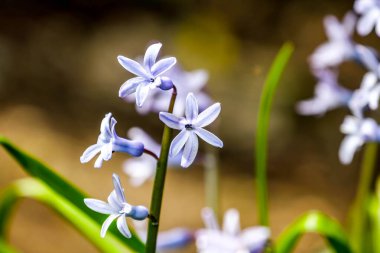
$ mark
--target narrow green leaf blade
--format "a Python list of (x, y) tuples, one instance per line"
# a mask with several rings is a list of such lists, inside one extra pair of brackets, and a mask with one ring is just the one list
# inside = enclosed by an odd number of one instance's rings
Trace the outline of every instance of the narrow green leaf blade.
[[(83, 199), (89, 197), (57, 173), (47, 166), (23, 151), (18, 148), (8, 140), (5, 138), (0, 136), (0, 143), (5, 149), (21, 166), (24, 170), (26, 172), (32, 176), (40, 179), (48, 185), (55, 191), (73, 204), (99, 224), (101, 225), (105, 218), (104, 216), (91, 210), (84, 204)], [(138, 238), (134, 232), (131, 239), (126, 240), (115, 227), (111, 227), (109, 231), (121, 240), (127, 246), (138, 252), (143, 252), (145, 247), (143, 243)]]
[(335, 252), (340, 253), (353, 253), (349, 245), (348, 240), (345, 233), (337, 221), (322, 213), (317, 211), (312, 211), (303, 215), (290, 225), (279, 237), (275, 245), (276, 253), (287, 253), (292, 252), (297, 243), (301, 236), (307, 233), (316, 233), (322, 236), (326, 240), (328, 244)]
[[(103, 252), (112, 253), (135, 252), (126, 246), (126, 245), (112, 234), (108, 235), (105, 239), (100, 237), (99, 233), (101, 225), (100, 225), (76, 206), (65, 198), (53, 190), (42, 181), (35, 178), (26, 178), (13, 182), (4, 192), (0, 202), (0, 227), (4, 232), (4, 228), (9, 225), (11, 212), (12, 214), (18, 201), (23, 198), (28, 198), (36, 200), (51, 208), (67, 221), (99, 249)], [(2, 234), (2, 238), (5, 238), (6, 234)]]
[(256, 176), (257, 198), (257, 202), (259, 217), (259, 221), (260, 225), (267, 226), (269, 225), (268, 209), (268, 202), (267, 183), (266, 172), (267, 150), (267, 133), (269, 125), (272, 101), (280, 79), (294, 49), (293, 45), (290, 43), (285, 43), (280, 50), (275, 59), (271, 67), (266, 79), (261, 96), (260, 102), (257, 122), (255, 151), (256, 163)]

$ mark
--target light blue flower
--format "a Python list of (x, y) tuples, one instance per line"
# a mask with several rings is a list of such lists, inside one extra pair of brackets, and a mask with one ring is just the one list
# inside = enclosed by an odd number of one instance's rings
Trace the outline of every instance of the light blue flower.
[(380, 35), (380, 1), (378, 0), (356, 0), (354, 4), (354, 9), (357, 13), (361, 15), (360, 19), (358, 21), (357, 27), (357, 31), (360, 35), (364, 36), (367, 35), (375, 28), (376, 33), (379, 37)]
[(296, 108), (298, 113), (302, 115), (322, 115), (329, 111), (339, 107), (346, 106), (351, 97), (352, 92), (338, 84), (338, 80), (337, 73), (331, 70), (327, 69), (322, 69), (320, 70), (313, 70), (314, 75), (318, 78), (318, 82), (316, 86), (314, 91), (315, 95), (313, 98), (302, 101), (298, 103)]
[(341, 132), (346, 135), (342, 142), (340, 146), (339, 153), (339, 157), (340, 161), (344, 164), (349, 164), (352, 160), (355, 153), (360, 147), (366, 143), (371, 142), (378, 142), (380, 135), (380, 129), (377, 123), (373, 119), (369, 118), (364, 119), (352, 116), (346, 116), (341, 126)]
[(220, 228), (215, 215), (211, 208), (204, 208), (202, 211), (202, 217), (205, 224), (205, 229), (198, 230), (195, 235), (196, 239), (197, 253), (234, 253), (238, 252), (247, 253), (259, 253), (263, 251), (270, 236), (270, 229), (262, 226), (250, 227), (241, 231), (240, 226), (240, 217), (239, 212), (235, 209), (230, 209), (225, 212), (223, 223), (223, 228)]
[(119, 97), (124, 98), (128, 95), (136, 92), (136, 103), (140, 108), (146, 99), (151, 89), (159, 88), (165, 90), (171, 89), (173, 86), (173, 82), (167, 77), (162, 75), (172, 67), (176, 64), (176, 57), (171, 57), (162, 59), (157, 62), (156, 61), (159, 51), (162, 45), (161, 43), (157, 43), (148, 47), (144, 57), (143, 64), (141, 64), (133, 60), (123, 56), (118, 56), (118, 60), (121, 65), (128, 71), (136, 75), (137, 77), (132, 78), (126, 81), (121, 87), (119, 91)]
[[(176, 85), (177, 93), (176, 101), (173, 112), (176, 115), (183, 115), (185, 110), (185, 103), (188, 93), (192, 92), (197, 98), (200, 110), (203, 110), (212, 104), (213, 102), (209, 95), (203, 90), (208, 80), (208, 74), (206, 70), (201, 69), (188, 72), (183, 70), (177, 64), (168, 71), (165, 75), (171, 79)], [(171, 96), (171, 92), (166, 92), (160, 89), (155, 89), (150, 92), (151, 99), (146, 100), (142, 107), (137, 107), (137, 111), (141, 114), (145, 114), (149, 112), (157, 112), (166, 111), (169, 105)], [(124, 99), (129, 102), (134, 102), (136, 97), (132, 96), (128, 96)]]
[(199, 137), (208, 143), (219, 148), (223, 147), (223, 143), (217, 136), (202, 128), (212, 123), (219, 115), (221, 108), (220, 103), (215, 103), (198, 115), (198, 104), (196, 99), (192, 93), (189, 93), (186, 99), (185, 113), (185, 117), (178, 117), (173, 114), (165, 112), (160, 112), (159, 116), (161, 121), (163, 121), (168, 127), (182, 131), (173, 139), (170, 148), (170, 156), (174, 158), (183, 148), (183, 153), (181, 161), (181, 167), (187, 167), (191, 165), (195, 158), (198, 150), (198, 137)]
[(363, 110), (368, 106), (372, 110), (377, 110), (380, 94), (380, 84), (377, 76), (373, 72), (369, 72), (364, 75), (361, 85), (360, 89), (355, 90), (348, 104), (352, 112), (355, 116), (360, 118), (363, 117)]
[(354, 43), (352, 39), (352, 35), (354, 30), (356, 18), (353, 13), (349, 12), (345, 16), (341, 24), (336, 17), (332, 16), (328, 16), (324, 18), (324, 23), (326, 34), (328, 38), (328, 42), (323, 43), (314, 51), (309, 60), (311, 64), (312, 68), (323, 68), (336, 66), (346, 60), (351, 59), (355, 57), (355, 52)]
[(96, 160), (94, 167), (99, 169), (102, 165), (103, 160), (106, 161), (111, 160), (113, 152), (124, 152), (129, 154), (133, 156), (141, 156), (144, 150), (144, 146), (141, 142), (133, 141), (128, 140), (120, 137), (116, 134), (115, 127), (117, 122), (111, 113), (107, 113), (102, 121), (100, 129), (100, 134), (96, 144), (92, 145), (85, 150), (83, 154), (80, 158), (81, 163), (85, 163), (88, 162), (100, 152), (99, 156)]
[(87, 198), (83, 200), (86, 206), (96, 212), (109, 215), (109, 216), (104, 222), (101, 229), (100, 235), (103, 237), (105, 236), (108, 229), (113, 220), (117, 219), (117, 228), (125, 237), (129, 238), (131, 237), (131, 233), (126, 222), (126, 217), (130, 217), (136, 220), (143, 220), (149, 216), (149, 212), (147, 208), (143, 206), (134, 206), (127, 203), (124, 193), (124, 189), (122, 188), (119, 176), (113, 173), (113, 181), (114, 189), (111, 193), (108, 198), (108, 203), (100, 200)]

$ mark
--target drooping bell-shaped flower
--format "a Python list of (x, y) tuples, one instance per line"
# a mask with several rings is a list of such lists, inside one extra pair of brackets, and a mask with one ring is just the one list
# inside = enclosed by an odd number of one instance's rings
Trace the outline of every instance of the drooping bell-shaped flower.
[(147, 98), (151, 89), (159, 88), (163, 90), (167, 90), (173, 88), (173, 83), (171, 79), (162, 75), (175, 65), (176, 61), (176, 57), (171, 57), (162, 59), (156, 62), (157, 57), (160, 49), (162, 45), (161, 43), (157, 43), (148, 47), (148, 48), (144, 56), (143, 64), (142, 65), (136, 61), (123, 56), (118, 56), (118, 60), (121, 65), (128, 71), (136, 75), (137, 77), (132, 78), (126, 81), (121, 87), (119, 91), (119, 97), (124, 98), (132, 93), (136, 93), (136, 103), (140, 108)]
[(128, 203), (127, 202), (124, 193), (124, 189), (122, 188), (119, 176), (113, 173), (113, 181), (114, 189), (111, 193), (108, 198), (108, 203), (100, 200), (87, 198), (83, 200), (87, 207), (96, 212), (109, 215), (109, 216), (104, 222), (101, 229), (100, 233), (101, 237), (105, 237), (107, 231), (112, 222), (117, 218), (117, 228), (125, 237), (129, 238), (131, 237), (131, 233), (128, 227), (126, 220), (127, 217), (137, 220), (144, 220), (149, 216), (149, 212), (147, 208), (143, 206), (134, 206)]
[(128, 140), (117, 135), (115, 130), (115, 126), (117, 122), (111, 113), (107, 113), (102, 121), (100, 129), (100, 134), (96, 144), (92, 145), (85, 150), (83, 154), (80, 158), (81, 163), (87, 163), (100, 152), (99, 156), (96, 160), (94, 167), (99, 169), (102, 165), (103, 160), (106, 161), (110, 160), (113, 152), (124, 152), (129, 154), (133, 156), (141, 156), (144, 150), (144, 146), (141, 142)]

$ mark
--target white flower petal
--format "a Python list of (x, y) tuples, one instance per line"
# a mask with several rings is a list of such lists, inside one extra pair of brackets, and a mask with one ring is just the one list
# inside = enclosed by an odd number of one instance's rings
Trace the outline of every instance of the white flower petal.
[(198, 116), (198, 104), (196, 99), (192, 92), (187, 95), (186, 101), (186, 105), (185, 114), (186, 118), (189, 122), (193, 122)]
[(217, 220), (215, 216), (215, 214), (212, 208), (206, 207), (201, 210), (201, 215), (206, 228), (209, 230), (219, 230), (219, 226)]
[(148, 74), (144, 68), (137, 62), (126, 57), (122, 56), (118, 56), (117, 58), (119, 63), (128, 71), (136, 75), (137, 76), (143, 77), (147, 79), (153, 78), (152, 77), (152, 76)]
[(123, 207), (122, 203), (117, 199), (117, 196), (115, 190), (113, 190), (110, 195), (109, 195), (107, 200), (109, 204), (113, 209), (117, 210), (117, 212), (121, 210)]
[(136, 92), (136, 90), (139, 85), (145, 85), (145, 83), (148, 83), (147, 79), (142, 77), (136, 77), (131, 79), (130, 79), (123, 83), (119, 90), (119, 97), (123, 98), (135, 92)]
[(92, 145), (85, 150), (83, 154), (80, 158), (81, 163), (85, 163), (89, 162), (92, 158), (96, 156), (96, 154), (100, 152), (102, 147), (102, 145), (100, 144), (95, 144), (93, 145)]
[(379, 64), (378, 60), (373, 50), (372, 50), (368, 47), (361, 45), (357, 45), (356, 44), (355, 49), (358, 55), (359, 59), (365, 66), (368, 70), (372, 72), (377, 73), (378, 68)]
[(162, 46), (162, 44), (160, 43), (155, 43), (148, 47), (144, 56), (144, 66), (148, 69), (150, 70), (152, 66), (153, 66), (156, 61), (158, 54)]
[(103, 161), (103, 159), (101, 155), (99, 155), (94, 164), (94, 167), (97, 168), (101, 168)]
[(100, 234), (102, 238), (104, 238), (109, 227), (114, 219), (115, 219), (119, 216), (121, 215), (119, 214), (111, 214), (104, 222), (102, 226)]
[(115, 210), (107, 203), (103, 201), (95, 199), (86, 198), (85, 200), (84, 198), (84, 203), (85, 203), (87, 207), (96, 212), (104, 214), (110, 214), (114, 213)]
[(184, 150), (181, 161), (181, 166), (186, 168), (190, 166), (193, 162), (197, 154), (198, 148), (198, 139), (195, 133), (190, 132), (190, 134), (184, 148)]
[(352, 163), (351, 162), (356, 151), (364, 144), (364, 139), (360, 136), (353, 135), (351, 136), (349, 135), (344, 138), (340, 146), (339, 153), (339, 158), (342, 163), (346, 165), (350, 163)]
[(244, 244), (250, 251), (251, 252), (256, 252), (256, 250), (259, 250), (265, 247), (267, 240), (269, 240), (270, 236), (270, 231), (268, 227), (262, 227), (258, 226), (260, 227), (254, 227), (248, 228), (243, 230), (240, 236), (240, 237)]
[(121, 203), (125, 203), (126, 201), (124, 193), (124, 190), (121, 185), (120, 179), (118, 175), (114, 173), (112, 177), (113, 181), (114, 189), (116, 193), (117, 198), (120, 204)]
[(352, 116), (346, 116), (343, 122), (340, 127), (340, 131), (345, 134), (355, 134), (359, 131), (360, 125), (360, 119), (356, 117)]
[(358, 20), (357, 29), (358, 34), (362, 36), (368, 35), (372, 30), (373, 29), (380, 14), (378, 9), (374, 8), (367, 12)]
[(170, 58), (166, 58), (162, 59), (154, 64), (151, 69), (151, 71), (154, 77), (156, 77), (166, 72), (167, 71), (176, 64), (176, 58), (174, 57), (168, 57)]
[(240, 217), (239, 212), (235, 209), (230, 209), (226, 211), (223, 220), (223, 229), (224, 233), (226, 233), (232, 236), (237, 236), (240, 232)]
[(164, 112), (160, 112), (159, 115), (160, 120), (170, 128), (171, 128), (175, 129), (180, 130), (184, 127), (182, 122), (181, 124), (181, 122), (183, 119), (184, 118), (179, 118), (176, 116), (170, 113)]
[(172, 140), (172, 142), (170, 148), (170, 157), (173, 157), (177, 155), (183, 147), (188, 140), (190, 135), (190, 133), (188, 130), (184, 129)]
[(197, 118), (195, 123), (194, 124), (198, 127), (204, 127), (212, 123), (218, 116), (221, 110), (221, 106), (220, 103), (215, 103), (209, 107), (201, 113), (199, 115)]
[(150, 89), (149, 85), (139, 85), (136, 90), (136, 102), (137, 106), (141, 107), (148, 96), (149, 94)]
[(206, 142), (210, 144), (211, 145), (221, 148), (223, 147), (223, 142), (216, 136), (210, 132), (202, 128), (196, 128), (196, 130), (194, 132), (202, 139)]
[(118, 229), (122, 235), (126, 237), (127, 238), (131, 238), (131, 233), (126, 222), (126, 218), (125, 215), (121, 215), (117, 220), (117, 225)]

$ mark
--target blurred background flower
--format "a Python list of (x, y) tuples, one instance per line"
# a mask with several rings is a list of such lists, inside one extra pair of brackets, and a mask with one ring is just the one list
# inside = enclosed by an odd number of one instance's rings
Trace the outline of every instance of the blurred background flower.
[[(100, 170), (93, 170), (92, 164), (80, 165), (79, 158), (83, 151), (99, 132), (99, 119), (110, 111), (118, 119), (117, 132), (124, 138), (129, 127), (140, 126), (158, 142), (163, 126), (157, 114), (151, 113), (142, 116), (135, 111), (135, 106), (117, 97), (120, 85), (131, 76), (116, 62), (118, 54), (136, 58), (152, 43), (159, 41), (164, 45), (160, 57), (175, 56), (185, 72), (203, 69), (209, 73), (206, 89), (212, 99), (222, 103), (223, 109), (215, 133), (224, 141), (224, 148), (220, 151), (221, 187), (221, 211), (234, 207), (240, 211), (243, 228), (257, 224), (255, 198), (252, 184), (253, 144), (259, 96), (267, 70), (281, 44), (288, 40), (294, 42), (297, 50), (286, 70), (275, 98), (269, 133), (269, 159), (271, 231), (274, 237), (297, 215), (311, 208), (319, 209), (342, 220), (354, 193), (358, 173), (359, 153), (349, 167), (339, 164), (337, 152), (344, 136), (338, 129), (348, 110), (342, 109), (327, 112), (323, 120), (297, 115), (294, 109), (295, 102), (312, 97), (316, 82), (307, 65), (307, 60), (316, 47), (327, 40), (324, 33), (323, 18), (332, 13), (340, 20), (353, 5), (353, 1), (279, 1), (213, 1), (172, 0), (138, 1), (95, 0), (37, 1), (14, 0), (0, 2), (0, 133), (54, 167), (62, 174), (97, 198), (105, 199), (112, 185), (109, 179), (113, 172), (120, 174), (123, 182), (127, 183), (126, 176), (120, 172), (126, 156), (117, 152)], [(26, 200), (14, 218), (10, 237), (13, 244), (23, 252), (39, 253), (50, 252), (97, 252), (79, 234), (44, 207)], [(165, 190), (161, 229), (165, 230), (178, 226), (195, 230), (203, 225), (198, 213), (204, 205), (202, 167), (194, 166), (187, 170), (169, 170)], [(359, 86), (364, 73), (351, 63), (342, 63), (338, 82), (351, 91)], [(7, 185), (11, 180), (25, 176), (15, 163), (0, 149), (0, 187)], [(149, 206), (152, 183), (148, 182), (128, 197), (131, 202)], [(300, 245), (297, 252), (307, 252), (321, 248), (322, 240), (309, 236)], [(359, 43), (374, 46), (378, 45), (378, 39), (374, 33), (358, 39)], [(181, 252), (195, 252), (194, 244)]]

